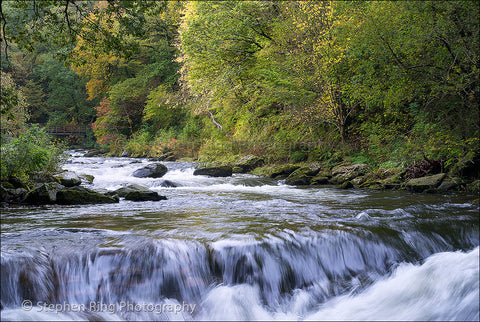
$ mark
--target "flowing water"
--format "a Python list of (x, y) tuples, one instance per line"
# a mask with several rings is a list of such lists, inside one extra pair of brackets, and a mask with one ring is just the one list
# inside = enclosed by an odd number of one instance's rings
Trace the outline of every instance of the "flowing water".
[[(169, 170), (163, 178), (132, 178), (133, 171), (151, 162), (145, 159), (115, 158), (84, 158), (81, 153), (73, 153), (65, 169), (96, 176), (89, 188), (113, 190), (132, 183), (143, 185), (166, 196), (168, 200), (153, 202), (132, 202), (121, 199), (119, 204), (68, 206), (18, 206), (2, 209), (1, 266), (1, 320), (317, 320), (479, 320), (479, 208), (469, 203), (474, 196), (455, 194), (412, 194), (400, 191), (341, 190), (332, 188), (304, 188), (288, 186), (279, 181), (241, 174), (226, 178), (193, 176), (193, 163), (165, 162)], [(178, 187), (163, 188), (166, 179)]]

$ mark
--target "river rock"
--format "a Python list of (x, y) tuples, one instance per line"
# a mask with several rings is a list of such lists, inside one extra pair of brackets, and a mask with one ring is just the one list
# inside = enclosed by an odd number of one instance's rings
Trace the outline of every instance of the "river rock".
[(28, 190), (24, 188), (11, 188), (9, 189), (2, 186), (0, 186), (0, 202), (19, 202), (24, 199), (26, 195), (28, 192)]
[(134, 191), (128, 192), (125, 196), (125, 200), (138, 201), (155, 201), (164, 200), (168, 199), (164, 196), (159, 195), (157, 192), (148, 190), (149, 191)]
[(84, 157), (90, 157), (99, 156), (103, 152), (98, 149), (92, 149), (90, 150), (85, 154), (84, 153)]
[(332, 177), (330, 180), (331, 183), (336, 184), (341, 184), (346, 181), (349, 181), (357, 177), (365, 175), (368, 171), (369, 167), (367, 164), (354, 164), (356, 165), (343, 166), (339, 166), (332, 169)]
[(232, 175), (232, 167), (228, 166), (220, 166), (218, 167), (212, 167), (196, 169), (193, 174), (194, 175), (203, 175), (215, 177), (227, 177)]
[(29, 204), (54, 204), (57, 200), (57, 196), (59, 191), (65, 188), (64, 186), (56, 182), (51, 182), (47, 183), (41, 184), (26, 194), (25, 198), (24, 198), (23, 202)]
[(245, 173), (249, 172), (262, 165), (263, 165), (264, 161), (264, 160), (254, 155), (248, 155), (246, 156), (241, 158), (235, 165), (232, 170), (237, 173)]
[(271, 172), (269, 176), (270, 178), (283, 179), (287, 178), (288, 176), (296, 170), (300, 168), (301, 167), (297, 165), (287, 164), (288, 165), (283, 165), (275, 167)]
[(406, 185), (407, 190), (415, 192), (424, 192), (422, 191), (433, 189), (438, 187), (441, 183), (445, 177), (446, 175), (445, 173), (442, 173), (434, 175), (418, 178), (412, 179), (407, 182)]
[(113, 195), (117, 195), (120, 197), (125, 197), (128, 193), (133, 192), (147, 192), (151, 191), (147, 188), (137, 184), (130, 184), (130, 185), (117, 189), (118, 190), (108, 192), (107, 194), (113, 196)]
[(441, 184), (439, 185), (437, 189), (440, 191), (447, 191), (457, 189), (461, 182), (461, 179), (457, 177), (453, 177), (449, 175), (447, 175), (443, 180)]
[(79, 176), (79, 177), (82, 181), (82, 183), (86, 183), (91, 184), (93, 183), (95, 177), (92, 175), (86, 174), (82, 174), (80, 175)]
[(81, 179), (76, 173), (69, 171), (70, 172), (65, 172), (55, 176), (54, 178), (62, 185), (66, 187), (71, 187), (80, 185), (82, 181)]
[(142, 178), (150, 177), (151, 178), (159, 178), (163, 176), (168, 170), (166, 166), (160, 163), (153, 163), (155, 164), (150, 164), (133, 172), (132, 176)]
[(108, 196), (86, 188), (80, 186), (71, 187), (57, 191), (56, 203), (65, 205), (84, 204), (111, 203), (118, 203), (119, 201), (118, 197), (114, 197)]
[(312, 170), (311, 168), (307, 167), (303, 167), (296, 170), (289, 175), (286, 179), (286, 184), (291, 185), (308, 185), (310, 184), (312, 179), (318, 171), (319, 170)]
[(311, 179), (311, 185), (324, 185), (329, 183), (329, 178), (325, 176), (319, 175), (317, 175)]
[(162, 180), (164, 181), (160, 182), (160, 186), (166, 188), (173, 188), (177, 187), (177, 183), (176, 185), (174, 182), (167, 180)]
[(351, 181), (346, 181), (342, 183), (339, 187), (339, 188), (344, 189), (349, 189), (354, 187), (354, 186)]

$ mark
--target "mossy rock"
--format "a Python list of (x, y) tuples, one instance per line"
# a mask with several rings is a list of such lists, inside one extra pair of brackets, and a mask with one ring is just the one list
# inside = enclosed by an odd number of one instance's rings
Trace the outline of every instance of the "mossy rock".
[(437, 189), (440, 191), (446, 191), (455, 190), (459, 187), (461, 183), (461, 179), (457, 177), (454, 177), (450, 175), (447, 175), (444, 179), (440, 185)]
[(366, 164), (353, 164), (355, 165), (341, 166), (337, 166), (332, 169), (332, 177), (330, 181), (335, 184), (340, 184), (346, 181), (350, 181), (357, 177), (365, 175), (369, 171), (369, 166)]
[(467, 185), (467, 191), (478, 193), (480, 192), (480, 180), (476, 180), (471, 183)]
[(378, 181), (374, 180), (367, 180), (358, 186), (361, 188), (378, 187), (382, 187), (382, 183)]
[(85, 155), (84, 153), (84, 157), (92, 157), (101, 155), (103, 152), (101, 150), (97, 149), (93, 149), (89, 150)]
[(243, 171), (244, 171), (242, 167), (235, 166), (233, 167), (232, 168), (232, 173), (243, 173)]
[(317, 175), (311, 179), (311, 185), (322, 185), (329, 184), (329, 178), (325, 176)]
[(351, 181), (346, 181), (342, 183), (339, 187), (339, 188), (344, 189), (349, 189), (354, 187), (354, 186)]
[(311, 168), (307, 167), (303, 167), (296, 170), (289, 175), (286, 179), (286, 184), (291, 185), (310, 185), (314, 175), (319, 172), (316, 170), (312, 170)]
[(357, 177), (351, 180), (351, 183), (356, 186), (359, 186), (364, 183), (367, 179), (367, 177), (365, 176), (361, 176)]
[(285, 164), (287, 165), (282, 165), (274, 167), (271, 171), (269, 176), (270, 178), (283, 179), (287, 178), (287, 177), (295, 171), (300, 168), (300, 166), (291, 164)]
[(445, 173), (442, 173), (434, 175), (418, 178), (412, 179), (407, 182), (406, 185), (407, 190), (414, 192), (422, 192), (431, 189), (437, 188), (442, 182), (446, 175)]
[(89, 184), (92, 184), (95, 178), (93, 175), (85, 174), (81, 174), (83, 175), (79, 175), (79, 178), (83, 181)]
[(375, 176), (379, 179), (384, 179), (393, 178), (397, 179), (401, 181), (403, 177), (406, 172), (406, 170), (397, 167), (385, 169), (385, 168), (380, 167), (375, 172)]
[(76, 173), (72, 172), (65, 172), (61, 174), (56, 176), (55, 175), (55, 179), (62, 185), (66, 187), (70, 187), (79, 186), (81, 183), (81, 179)]
[(57, 202), (58, 192), (65, 188), (64, 186), (56, 182), (47, 183), (41, 184), (27, 193), (22, 203), (33, 204), (53, 204)]
[(373, 190), (383, 190), (384, 188), (384, 186), (379, 184), (374, 184), (370, 185), (366, 188)]
[(118, 203), (119, 201), (118, 197), (113, 197), (102, 194), (95, 191), (78, 186), (68, 188), (58, 191), (57, 194), (56, 203), (65, 205), (84, 204), (114, 203)]
[[(254, 155), (248, 155), (244, 157), (243, 157), (235, 164), (233, 172), (247, 173), (264, 164), (264, 160)], [(239, 172), (238, 169), (242, 169)]]

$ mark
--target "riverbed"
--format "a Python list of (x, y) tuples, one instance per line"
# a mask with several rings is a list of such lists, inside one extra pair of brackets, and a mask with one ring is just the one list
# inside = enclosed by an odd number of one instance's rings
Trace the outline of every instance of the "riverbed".
[[(329, 187), (293, 187), (281, 181), (240, 173), (224, 179), (193, 175), (194, 163), (163, 162), (169, 169), (165, 176), (157, 179), (132, 177), (134, 171), (152, 162), (147, 159), (84, 157), (82, 152), (73, 152), (64, 169), (96, 177), (87, 188), (114, 190), (131, 183), (142, 185), (169, 198), (161, 201), (134, 202), (121, 199), (118, 204), (67, 206), (13, 206), (1, 210), (1, 320), (321, 320), (479, 320), (479, 208), (470, 203), (476, 196), (456, 193), (434, 194), (415, 194), (404, 191), (341, 190)], [(176, 187), (164, 188), (165, 182), (174, 183)]]

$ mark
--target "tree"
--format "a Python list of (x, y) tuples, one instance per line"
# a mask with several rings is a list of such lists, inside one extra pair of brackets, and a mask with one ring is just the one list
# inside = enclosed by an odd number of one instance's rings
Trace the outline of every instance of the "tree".
[[(129, 1), (111, 0), (98, 2), (94, 1), (52, 0), (44, 1), (35, 0), (31, 1), (0, 2), (0, 18), (2, 25), (2, 52), (7, 58), (7, 52), (10, 42), (16, 43), (22, 49), (33, 51), (38, 44), (48, 44), (57, 49), (54, 56), (60, 60), (70, 60), (73, 49), (79, 36), (87, 41), (91, 46), (95, 46), (105, 53), (114, 51), (122, 57), (129, 57), (137, 48), (129, 36), (141, 36), (146, 17), (159, 13), (166, 5), (164, 1)], [(117, 29), (118, 33), (111, 33), (107, 26), (101, 23), (102, 19), (110, 24), (114, 20), (118, 22)]]
[(17, 86), (10, 75), (0, 70), (0, 79), (1, 83), (0, 90), (0, 128), (2, 132), (2, 144), (7, 136), (13, 136), (17, 134), (25, 128), (25, 124), (28, 119), (27, 106), (23, 92)]

